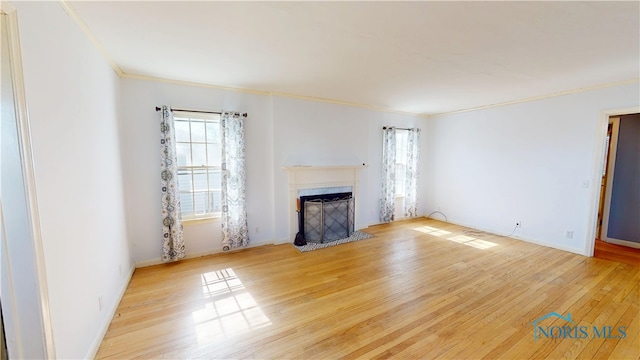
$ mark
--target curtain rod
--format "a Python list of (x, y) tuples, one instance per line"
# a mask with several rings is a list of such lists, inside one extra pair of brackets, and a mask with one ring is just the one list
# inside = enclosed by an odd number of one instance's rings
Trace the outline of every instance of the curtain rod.
[(384, 125), (383, 130), (386, 130), (388, 128), (393, 128), (401, 130), (413, 130), (413, 128), (407, 128), (393, 127), (389, 127), (385, 126)]
[[(194, 110), (186, 109), (174, 108), (170, 108), (171, 111), (181, 111), (197, 113), (219, 114), (221, 115), (223, 113), (221, 112), (208, 111)], [(161, 108), (156, 106), (155, 109), (156, 111), (160, 111), (162, 109)], [(247, 113), (243, 113), (242, 116), (246, 118), (247, 117)]]

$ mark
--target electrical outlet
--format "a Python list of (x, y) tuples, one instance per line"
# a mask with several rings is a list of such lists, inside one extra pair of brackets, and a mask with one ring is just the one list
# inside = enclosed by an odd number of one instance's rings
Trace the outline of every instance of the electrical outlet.
[(567, 230), (565, 234), (565, 237), (568, 238), (573, 238), (573, 231), (571, 230)]

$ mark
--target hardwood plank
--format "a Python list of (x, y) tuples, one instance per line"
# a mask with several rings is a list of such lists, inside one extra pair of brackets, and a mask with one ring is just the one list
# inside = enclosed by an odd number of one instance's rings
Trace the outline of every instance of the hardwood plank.
[[(291, 245), (265, 246), (136, 270), (97, 355), (98, 359), (149, 358), (310, 358), (457, 358), (638, 358), (640, 351), (638, 332), (640, 268), (615, 261), (589, 258), (430, 219), (416, 219), (366, 228), (373, 238), (301, 254)], [(577, 324), (588, 326), (626, 326), (628, 336), (623, 339), (533, 339), (533, 321), (552, 311), (570, 313)], [(559, 319), (547, 319), (546, 326), (563, 325)]]
[(628, 264), (634, 266), (640, 267), (640, 249), (609, 243), (596, 239), (595, 242), (594, 257)]
[[(640, 346), (640, 321), (638, 315), (637, 305), (633, 312), (635, 314), (635, 318), (627, 328), (627, 338), (619, 341), (612, 352), (604, 352), (606, 357), (613, 359), (639, 359), (638, 350), (637, 350)], [(628, 345), (632, 343), (632, 347)]]

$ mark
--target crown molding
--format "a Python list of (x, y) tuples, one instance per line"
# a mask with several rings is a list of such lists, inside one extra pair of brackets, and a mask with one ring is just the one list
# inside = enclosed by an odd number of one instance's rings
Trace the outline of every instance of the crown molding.
[(121, 77), (125, 79), (131, 79), (149, 81), (167, 83), (171, 84), (214, 89), (247, 93), (251, 94), (262, 95), (271, 95), (271, 92), (267, 91), (235, 87), (225, 86), (207, 83), (179, 80), (158, 77), (154, 76), (125, 73), (122, 73)]
[(125, 73), (112, 58), (97, 38), (93, 34), (86, 24), (81, 18), (73, 6), (66, 0), (60, 0), (60, 4), (64, 9), (100, 52), (119, 77), (123, 78), (161, 82), (182, 85), (208, 88), (270, 96), (276, 96), (328, 103), (364, 108), (372, 110), (399, 114), (426, 118), (426, 115), (417, 113), (406, 112), (369, 105), (331, 99), (285, 93), (281, 92), (269, 91), (241, 88), (204, 83), (169, 79), (151, 76)]
[(132, 79), (167, 83), (179, 85), (199, 87), (240, 92), (268, 96), (274, 96), (299, 99), (304, 100), (342, 105), (363, 108), (378, 111), (425, 118), (429, 116), (422, 114), (402, 111), (363, 104), (331, 99), (309, 96), (273, 91), (258, 90), (243, 88), (225, 86), (212, 84), (171, 79), (145, 75), (122, 73), (121, 77), (127, 79)]
[(350, 102), (333, 99), (322, 98), (310, 96), (292, 94), (288, 93), (275, 92), (271, 92), (271, 95), (305, 100), (320, 102), (331, 103), (341, 105), (364, 108), (376, 111), (378, 111), (406, 115), (426, 118), (428, 116), (424, 114), (403, 111), (380, 107), (364, 104)]
[(427, 118), (432, 118), (462, 113), (475, 111), (499, 107), (515, 104), (551, 98), (594, 90), (623, 85), (634, 83), (640, 83), (640, 78), (635, 78), (626, 80), (601, 84), (564, 91), (553, 93), (532, 97), (525, 98), (504, 102), (457, 110), (448, 112), (426, 115)]
[(68, 15), (70, 16), (89, 39), (100, 52), (118, 76), (122, 77), (124, 73), (123, 72), (118, 65), (109, 54), (97, 38), (93, 34), (86, 24), (81, 18), (73, 6), (65, 0), (60, 0), (60, 4)]
[(15, 12), (15, 8), (7, 1), (0, 1), (0, 11), (5, 14), (7, 14), (7, 15), (12, 13)]

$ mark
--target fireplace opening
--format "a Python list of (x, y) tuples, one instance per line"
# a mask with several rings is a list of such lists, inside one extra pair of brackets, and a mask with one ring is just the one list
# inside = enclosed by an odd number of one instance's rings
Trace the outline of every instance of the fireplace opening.
[(298, 200), (299, 231), (296, 237), (296, 245), (300, 242), (302, 236), (304, 242), (325, 243), (349, 237), (354, 231), (354, 225), (355, 203), (351, 192), (336, 193), (316, 195), (300, 196)]

